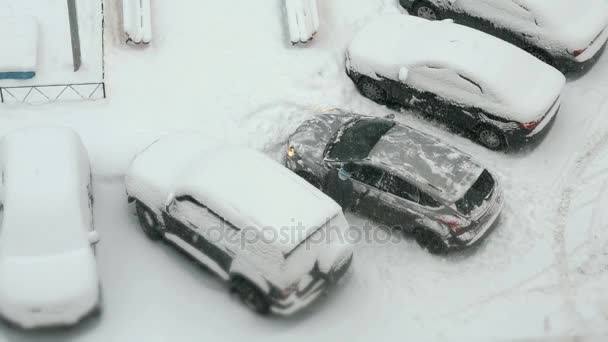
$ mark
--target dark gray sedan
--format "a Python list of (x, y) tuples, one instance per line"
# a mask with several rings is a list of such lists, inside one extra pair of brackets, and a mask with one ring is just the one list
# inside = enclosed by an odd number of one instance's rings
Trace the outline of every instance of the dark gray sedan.
[(413, 233), (418, 243), (432, 253), (443, 253), (450, 249), (472, 245), (488, 231), (501, 212), (503, 204), (503, 193), (495, 177), (487, 170), (466, 154), (410, 127), (401, 125), (388, 118), (378, 118), (337, 112), (317, 115), (303, 123), (289, 138), (286, 163), (287, 167), (327, 193), (346, 209), (351, 209), (383, 223)]

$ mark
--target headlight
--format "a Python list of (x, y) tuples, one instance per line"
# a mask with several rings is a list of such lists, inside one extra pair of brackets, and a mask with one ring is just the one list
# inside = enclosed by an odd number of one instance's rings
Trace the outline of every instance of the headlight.
[(287, 155), (289, 158), (293, 158), (296, 154), (295, 148), (292, 146), (291, 146), (288, 148)]

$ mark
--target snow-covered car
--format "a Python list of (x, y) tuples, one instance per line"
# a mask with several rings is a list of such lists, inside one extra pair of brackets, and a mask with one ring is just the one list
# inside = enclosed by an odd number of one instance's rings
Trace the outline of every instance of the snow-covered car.
[(559, 111), (561, 93), (565, 85), (565, 77), (556, 69), (540, 61), (524, 51), (499, 39), (468, 27), (444, 21), (431, 21), (413, 16), (386, 16), (366, 26), (355, 36), (346, 53), (346, 68), (348, 74), (363, 95), (379, 103), (392, 104), (414, 109), (433, 119), (471, 135), (486, 147), (496, 150), (503, 149), (513, 144), (529, 140), (545, 129)]
[(0, 140), (0, 170), (1, 174), (0, 199), (0, 314), (5, 320), (24, 328), (31, 328), (73, 325), (100, 308), (100, 287), (93, 245), (98, 242), (99, 236), (94, 228), (92, 206), (93, 200), (92, 179), (88, 156), (78, 134), (67, 128), (32, 127), (19, 130), (9, 134)]
[(329, 286), (341, 278), (350, 266), (353, 253), (352, 246), (343, 238), (349, 227), (339, 205), (327, 196), (279, 164), (260, 153), (246, 148), (225, 145), (193, 135), (163, 137), (143, 151), (133, 160), (126, 177), (126, 187), (129, 201), (135, 202), (136, 211), (143, 230), (151, 239), (166, 239), (225, 280), (247, 306), (259, 313), (291, 314), (303, 308), (320, 296)]
[(388, 225), (412, 233), (421, 246), (436, 254), (472, 245), (489, 231), (502, 210), (503, 194), (496, 177), (468, 155), (412, 128), (399, 124), (388, 118), (378, 118), (337, 112), (317, 115), (306, 121), (290, 136), (286, 161), (287, 167), (326, 193), (344, 206)]
[(608, 4), (603, 0), (451, 0), (400, 0), (403, 7), (409, 10), (411, 14), (430, 20), (452, 19), (459, 23), (484, 31), (518, 46), (545, 62), (564, 70), (581, 68), (586, 64), (593, 62), (608, 40)]

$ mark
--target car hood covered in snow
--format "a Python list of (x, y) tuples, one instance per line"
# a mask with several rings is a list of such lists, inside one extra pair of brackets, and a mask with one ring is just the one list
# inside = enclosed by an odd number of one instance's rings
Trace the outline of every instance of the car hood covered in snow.
[(409, 180), (414, 180), (424, 190), (440, 200), (444, 200), (450, 204), (458, 200), (466, 193), (485, 169), (468, 155), (440, 141), (414, 129), (404, 126), (396, 125), (383, 136), (368, 156), (374, 163), (400, 175)]
[(294, 147), (297, 154), (304, 159), (315, 162), (321, 162), (323, 158), (323, 154), (328, 143), (332, 136), (347, 122), (358, 116), (339, 112), (333, 112), (328, 114), (320, 114), (316, 115), (302, 123), (292, 135), (289, 140), (289, 145)]
[[(422, 89), (428, 89), (449, 100), (453, 100), (464, 105), (481, 108), (503, 118), (520, 122), (529, 122), (541, 119), (558, 97), (565, 84), (565, 77), (556, 69), (540, 61), (526, 52), (497, 38), (471, 28), (448, 22), (435, 22), (411, 16), (389, 15), (372, 22), (357, 34), (348, 49), (350, 68), (375, 79), (386, 78)], [(482, 95), (462, 95), (457, 100), (442, 79), (432, 80), (442, 86), (429, 86), (429, 79), (423, 83), (413, 70), (425, 66), (453, 71), (478, 84), (484, 90)], [(403, 81), (403, 67), (410, 71), (407, 79)]]

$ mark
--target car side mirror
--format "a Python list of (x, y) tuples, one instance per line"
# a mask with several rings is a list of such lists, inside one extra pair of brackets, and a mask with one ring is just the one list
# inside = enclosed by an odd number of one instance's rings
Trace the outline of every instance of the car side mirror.
[(393, 113), (389, 114), (383, 117), (386, 119), (390, 120), (394, 120), (396, 116), (394, 115), (396, 114)]
[(165, 209), (168, 213), (169, 211), (169, 209), (174, 202), (176, 197), (174, 193), (170, 193), (167, 197), (165, 201)]
[(97, 231), (93, 230), (88, 233), (88, 240), (91, 245), (94, 245), (100, 242), (100, 237)]

